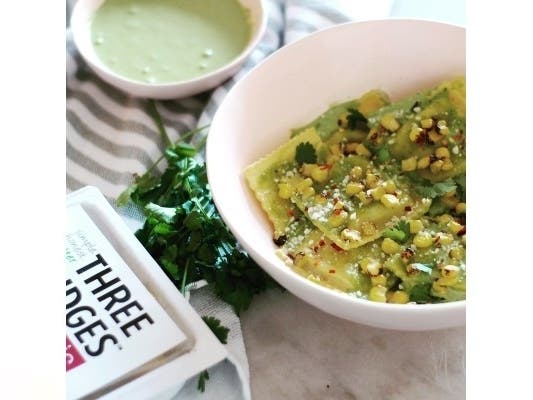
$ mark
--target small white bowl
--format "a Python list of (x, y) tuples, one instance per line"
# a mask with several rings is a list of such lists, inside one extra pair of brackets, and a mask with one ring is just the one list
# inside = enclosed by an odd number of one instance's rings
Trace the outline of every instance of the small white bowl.
[(91, 21), (95, 12), (105, 0), (78, 0), (71, 15), (70, 24), (74, 42), (82, 57), (97, 75), (106, 82), (136, 97), (144, 97), (156, 99), (172, 99), (181, 98), (192, 95), (214, 88), (230, 77), (238, 71), (248, 56), (259, 42), (266, 28), (267, 14), (263, 0), (238, 0), (249, 11), (251, 24), (251, 35), (247, 46), (239, 55), (230, 62), (216, 70), (193, 79), (169, 83), (152, 84), (139, 82), (122, 76), (108, 68), (98, 57), (91, 41)]
[(209, 182), (216, 205), (226, 223), (242, 245), (259, 265), (284, 287), (297, 296), (322, 310), (342, 318), (373, 326), (401, 330), (427, 330), (464, 325), (466, 301), (437, 304), (384, 304), (361, 299), (320, 286), (295, 273), (275, 255), (271, 225), (245, 182), (243, 171), (245, 167), (267, 154), (289, 139), (290, 129), (306, 124), (334, 104), (354, 98), (371, 89), (382, 89), (389, 93), (393, 100), (439, 83), (443, 80), (465, 74), (465, 28), (435, 22), (411, 20), (381, 20), (340, 25), (311, 35), (278, 51), (252, 70), (249, 74), (234, 86), (219, 108), (212, 122), (207, 143), (206, 158)]

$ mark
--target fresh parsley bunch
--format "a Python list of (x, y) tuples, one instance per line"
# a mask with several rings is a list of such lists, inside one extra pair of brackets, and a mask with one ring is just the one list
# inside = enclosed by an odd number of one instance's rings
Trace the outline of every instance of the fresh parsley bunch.
[[(189, 144), (181, 142), (168, 147), (163, 155), (168, 165), (162, 176), (155, 176), (152, 172), (153, 167), (141, 176), (137, 176), (133, 184), (119, 197), (118, 204), (123, 205), (130, 199), (143, 209), (147, 218), (142, 228), (135, 233), (136, 236), (177, 287), (183, 292), (187, 284), (204, 279), (213, 285), (216, 294), (232, 306), (237, 314), (247, 309), (254, 295), (276, 284), (239, 246), (236, 240), (222, 220), (213, 202), (207, 179), (205, 164), (196, 160), (197, 149)], [(190, 136), (198, 131), (185, 135)]]

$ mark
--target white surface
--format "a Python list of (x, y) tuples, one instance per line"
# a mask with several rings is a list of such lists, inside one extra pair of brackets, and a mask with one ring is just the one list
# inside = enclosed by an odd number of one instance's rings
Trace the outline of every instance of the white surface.
[(138, 82), (121, 76), (109, 69), (106, 65), (102, 63), (94, 50), (91, 40), (91, 17), (104, 0), (78, 0), (73, 10), (70, 25), (74, 42), (83, 58), (97, 75), (106, 82), (134, 96), (158, 99), (177, 99), (193, 95), (215, 87), (219, 85), (238, 71), (248, 56), (259, 42), (266, 28), (266, 12), (263, 0), (239, 0), (244, 7), (250, 10), (250, 17), (252, 24), (251, 37), (248, 45), (237, 58), (224, 66), (206, 75), (190, 80), (165, 84), (152, 84)]
[(311, 35), (276, 52), (235, 85), (218, 110), (211, 125), (206, 154), (209, 180), (215, 202), (225, 221), (246, 250), (269, 274), (292, 293), (313, 305), (336, 316), (377, 327), (407, 330), (422, 330), (458, 326), (465, 323), (465, 301), (441, 304), (409, 305), (382, 304), (358, 299), (343, 293), (338, 293), (313, 283), (292, 271), (275, 254), (271, 226), (244, 180), (243, 173), (244, 168), (288, 140), (290, 129), (309, 122), (333, 104), (354, 98), (368, 90), (378, 88), (387, 91), (393, 99), (436, 84), (443, 80), (465, 73), (465, 32), (463, 28), (424, 21), (396, 20), (384, 20), (340, 25)]
[(121, 257), (179, 327), (191, 341), (191, 347), (184, 354), (101, 397), (108, 399), (148, 399), (166, 391), (174, 394), (185, 380), (214, 365), (227, 357), (227, 351), (214, 335), (196, 312), (179, 292), (109, 204), (98, 189), (91, 187), (86, 187), (67, 195), (67, 206), (77, 204), (81, 205)]

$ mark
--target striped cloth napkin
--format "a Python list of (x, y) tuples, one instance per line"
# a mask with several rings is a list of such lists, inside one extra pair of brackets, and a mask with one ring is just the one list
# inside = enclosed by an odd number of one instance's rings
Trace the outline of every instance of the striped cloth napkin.
[[(66, 175), (67, 193), (87, 185), (96, 186), (133, 230), (139, 227), (143, 219), (142, 214), (133, 206), (116, 208), (116, 198), (133, 180), (132, 173), (142, 174), (157, 160), (165, 148), (165, 144), (147, 110), (148, 100), (131, 97), (104, 82), (91, 72), (78, 53), (72, 41), (67, 20), (66, 63)], [(177, 140), (181, 134), (210, 122), (220, 104), (231, 87), (255, 65), (279, 48), (317, 30), (348, 21), (382, 18), (390, 16), (393, 0), (330, 0), (326, 2), (317, 0), (266, 0), (268, 23), (264, 36), (243, 67), (236, 75), (214, 90), (185, 99), (155, 102), (156, 106), (170, 139)], [(185, 383), (176, 381), (176, 387), (160, 397), (179, 399), (251, 399), (248, 363), (239, 320), (230, 307), (215, 297), (209, 287), (200, 283), (192, 286), (191, 303), (200, 315), (210, 315), (219, 318), (230, 330), (227, 347), (230, 355), (228, 359), (210, 369), (205, 393), (198, 392), (195, 378)], [(76, 0), (67, 0), (67, 17), (74, 5)]]

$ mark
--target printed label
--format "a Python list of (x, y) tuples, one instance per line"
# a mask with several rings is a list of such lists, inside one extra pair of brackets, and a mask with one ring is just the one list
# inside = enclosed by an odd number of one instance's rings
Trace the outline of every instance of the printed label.
[(81, 206), (75, 205), (67, 208), (67, 227), (65, 243), (66, 283), (66, 309), (67, 357), (66, 361), (67, 381), (67, 394), (69, 398), (77, 398), (88, 394), (117, 379), (171, 349), (183, 343), (187, 339), (184, 334), (126, 264)]

